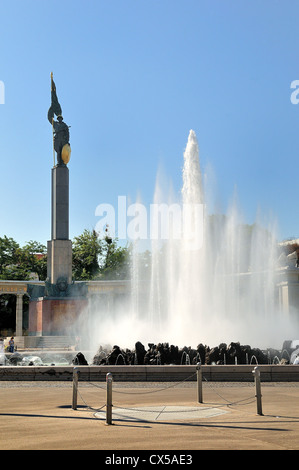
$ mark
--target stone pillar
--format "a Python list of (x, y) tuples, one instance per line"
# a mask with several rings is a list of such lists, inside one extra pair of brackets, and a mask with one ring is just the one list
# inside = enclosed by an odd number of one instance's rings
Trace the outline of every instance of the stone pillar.
[(114, 311), (115, 297), (114, 293), (113, 292), (109, 292), (108, 297), (108, 312), (111, 313)]
[(278, 291), (278, 297), (280, 310), (287, 316), (292, 315), (298, 317), (299, 311), (299, 269), (297, 268), (287, 267), (289, 268), (282, 268), (277, 271), (277, 275), (280, 282), (277, 283)]
[(17, 294), (16, 307), (16, 336), (22, 336), (23, 334), (23, 294)]
[(67, 279), (69, 285), (72, 281), (72, 244), (71, 240), (51, 240), (47, 242), (47, 276), (51, 284), (56, 284), (58, 279), (62, 277)]
[(69, 171), (67, 166), (63, 165), (56, 165), (52, 170), (52, 203), (51, 226), (51, 239), (48, 243), (47, 250), (47, 276), (51, 284), (55, 284), (59, 278), (65, 278), (69, 284), (72, 282), (72, 244), (69, 238)]
[(52, 168), (52, 218), (51, 231), (52, 229), (51, 238), (53, 240), (69, 240), (69, 172), (68, 167), (63, 165)]

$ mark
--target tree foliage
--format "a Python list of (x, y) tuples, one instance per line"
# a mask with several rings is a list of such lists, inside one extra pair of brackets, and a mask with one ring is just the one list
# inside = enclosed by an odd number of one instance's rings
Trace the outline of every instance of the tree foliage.
[(40, 280), (44, 280), (46, 276), (46, 247), (39, 243), (34, 241), (30, 241), (23, 248), (11, 237), (3, 236), (5, 237), (0, 237), (0, 279), (13, 280), (29, 280), (32, 276), (33, 273), (37, 274)]
[(125, 279), (128, 275), (128, 251), (126, 247), (119, 247), (117, 239), (112, 239), (107, 232), (104, 237), (100, 237), (96, 231), (84, 230), (83, 234), (75, 238), (73, 242), (73, 277), (77, 280), (108, 279)]
[(74, 238), (73, 243), (73, 276), (75, 280), (89, 280), (94, 278), (98, 274), (99, 268), (99, 264), (98, 260), (102, 253), (102, 246), (100, 241), (95, 231), (84, 230), (82, 234)]
[(124, 279), (128, 278), (130, 270), (129, 267), (129, 262), (128, 249), (125, 247), (119, 247), (117, 244), (117, 239), (112, 239), (107, 235), (102, 241), (102, 255), (100, 259), (99, 266), (98, 278), (107, 279)]
[[(127, 278), (129, 273), (128, 252), (128, 248), (118, 246), (118, 239), (112, 239), (106, 232), (104, 237), (99, 237), (99, 234), (93, 230), (84, 230), (82, 234), (74, 238), (72, 242), (73, 262), (73, 280), (111, 279), (123, 279)], [(46, 280), (47, 274), (47, 250), (45, 246), (36, 241), (29, 241), (22, 247), (12, 238), (5, 236), (0, 238), (0, 279), (5, 280), (30, 280), (33, 276), (37, 275), (39, 280)]]

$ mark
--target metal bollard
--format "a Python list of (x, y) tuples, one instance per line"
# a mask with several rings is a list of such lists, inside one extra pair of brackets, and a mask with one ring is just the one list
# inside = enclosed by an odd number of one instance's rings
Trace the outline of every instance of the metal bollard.
[(77, 409), (77, 401), (78, 383), (78, 376), (79, 372), (77, 368), (78, 367), (74, 367), (73, 372), (73, 392), (72, 405), (72, 409), (75, 410)]
[(256, 391), (257, 409), (257, 414), (259, 415), (263, 415), (262, 410), (262, 402), (261, 398), (262, 398), (261, 392), (260, 375), (260, 371), (259, 367), (255, 367), (253, 371), (252, 372), (254, 376), (255, 380)]
[(106, 424), (111, 426), (112, 422), (112, 386), (113, 378), (111, 373), (107, 373), (106, 376), (107, 390), (106, 409)]
[(202, 364), (198, 363), (196, 368), (197, 370), (197, 395), (198, 403), (203, 403), (202, 385), (202, 374), (201, 365)]

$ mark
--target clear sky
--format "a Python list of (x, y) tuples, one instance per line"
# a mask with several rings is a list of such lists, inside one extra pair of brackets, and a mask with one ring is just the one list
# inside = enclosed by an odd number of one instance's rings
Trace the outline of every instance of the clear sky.
[(195, 130), (199, 143), (201, 168), (213, 175), (213, 188), (224, 212), (235, 191), (247, 223), (254, 223), (258, 209), (277, 218), (280, 238), (299, 237), (299, 216), (297, 171), (299, 155), (299, 105), (291, 102), (291, 83), (299, 78), (299, 2), (295, 0), (56, 0), (2, 0), (0, 4), (0, 80), (5, 88), (5, 103), (0, 105), (0, 147), (1, 169), (0, 198), (0, 234), (12, 237), (22, 245), (32, 239), (44, 243), (50, 238), (50, 180), (53, 163), (52, 130), (46, 116), (50, 103), (50, 73), (53, 72), (65, 122), (70, 126), (72, 154), (70, 164), (70, 238), (95, 227), (98, 220), (94, 212), (101, 202), (116, 205), (118, 196), (125, 195), (134, 201), (139, 194), (145, 205), (152, 201), (157, 171), (161, 165), (176, 191), (180, 190), (184, 150), (190, 129)]

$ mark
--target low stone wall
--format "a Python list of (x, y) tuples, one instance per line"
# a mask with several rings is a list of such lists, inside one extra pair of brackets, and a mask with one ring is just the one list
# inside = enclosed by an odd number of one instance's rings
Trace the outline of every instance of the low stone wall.
[[(106, 373), (111, 372), (115, 382), (170, 382), (193, 381), (197, 381), (196, 366), (118, 366), (76, 366), (79, 373), (79, 381), (102, 382), (106, 382)], [(0, 381), (72, 381), (74, 366), (42, 366), (38, 367), (34, 366), (2, 366), (0, 369)], [(217, 366), (201, 366), (203, 382), (219, 382), (223, 381), (240, 382), (253, 382), (254, 378), (252, 372), (255, 366), (253, 365)], [(261, 382), (299, 382), (299, 366), (295, 365), (260, 365)]]

